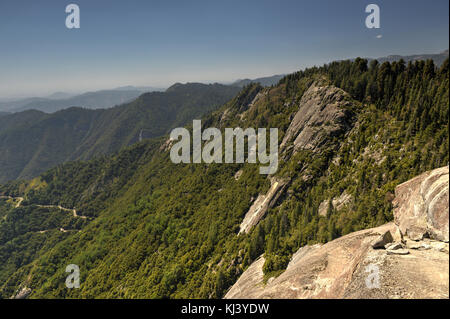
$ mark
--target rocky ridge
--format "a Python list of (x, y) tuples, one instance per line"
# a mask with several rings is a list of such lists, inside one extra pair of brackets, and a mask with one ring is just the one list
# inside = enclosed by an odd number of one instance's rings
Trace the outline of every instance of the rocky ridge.
[(330, 140), (330, 137), (337, 137), (348, 131), (352, 125), (352, 115), (350, 109), (354, 102), (346, 92), (332, 85), (322, 85), (315, 81), (304, 94), (301, 99), (299, 108), (290, 125), (280, 146), (280, 152), (287, 152), (292, 149), (294, 153), (301, 149), (317, 151), (321, 145)]
[[(356, 102), (352, 100), (349, 94), (342, 90), (330, 84), (323, 85), (320, 81), (315, 81), (308, 89), (302, 97), (299, 103), (299, 107), (288, 128), (280, 146), (280, 155), (285, 158), (301, 149), (310, 150), (318, 152), (322, 149), (324, 145), (330, 141), (330, 136), (339, 136), (349, 131), (353, 126), (352, 115), (350, 109)], [(274, 207), (278, 199), (287, 188), (288, 181), (280, 178), (271, 177), (271, 187), (266, 194), (260, 194), (254, 202), (245, 216), (241, 224), (239, 233), (248, 233), (265, 215), (268, 209)], [(332, 200), (333, 205), (339, 210), (348, 203), (351, 199), (348, 194), (343, 193), (341, 197)], [(265, 94), (259, 91), (245, 109), (240, 109), (240, 116), (245, 117), (245, 111), (248, 110)], [(322, 211), (326, 211), (329, 202), (322, 205)]]

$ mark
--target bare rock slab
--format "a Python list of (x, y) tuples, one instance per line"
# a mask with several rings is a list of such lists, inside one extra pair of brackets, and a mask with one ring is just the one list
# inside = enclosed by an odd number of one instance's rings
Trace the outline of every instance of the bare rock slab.
[(298, 112), (294, 117), (288, 129), (280, 147), (281, 152), (287, 149), (289, 145), (293, 146), (295, 152), (302, 149), (306, 149), (314, 151), (318, 150), (322, 144), (332, 136), (336, 137), (341, 135), (348, 131), (352, 126), (351, 113), (348, 109), (353, 103), (348, 93), (334, 86), (328, 85), (322, 85), (318, 82), (314, 82), (304, 94), (301, 99)]
[[(373, 241), (387, 232), (395, 232), (396, 226), (392, 223), (378, 227), (352, 233), (322, 245), (306, 246), (299, 249), (293, 256), (285, 272), (264, 285), (262, 268), (264, 264), (264, 257), (257, 259), (241, 276), (224, 297), (229, 299), (266, 298), (288, 299), (315, 298), (352, 298), (449, 298), (449, 257), (448, 253), (435, 250), (406, 250), (407, 255), (403, 255), (405, 249), (393, 250), (394, 254), (381, 249), (371, 249)], [(368, 286), (367, 282), (370, 275), (378, 274), (376, 287)]]
[(427, 237), (437, 240), (449, 242), (449, 167), (447, 166), (420, 175), (396, 187), (395, 193), (394, 206), (394, 213), (395, 223), (399, 226), (401, 233), (413, 240), (421, 240)]
[(274, 176), (271, 180), (271, 186), (266, 194), (260, 194), (254, 202), (246, 214), (241, 224), (239, 233), (248, 233), (254, 226), (258, 224), (260, 220), (264, 217), (268, 209), (273, 207), (281, 194), (284, 192), (285, 188), (288, 183), (288, 180), (282, 179)]

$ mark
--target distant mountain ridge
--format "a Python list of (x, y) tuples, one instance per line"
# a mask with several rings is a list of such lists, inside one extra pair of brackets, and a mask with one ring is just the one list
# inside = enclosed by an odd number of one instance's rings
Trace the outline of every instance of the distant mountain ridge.
[(56, 92), (46, 97), (48, 99), (67, 99), (72, 97), (78, 94), (72, 94), (65, 92)]
[(73, 107), (49, 114), (36, 110), (29, 110), (0, 117), (0, 182), (21, 178), (30, 178), (54, 166), (70, 160), (86, 160), (99, 155), (113, 153), (125, 146), (138, 142), (141, 131), (145, 129), (144, 138), (157, 137), (167, 133), (170, 128), (184, 125), (189, 121), (217, 108), (232, 98), (240, 89), (236, 87), (215, 84), (208, 85), (196, 83), (188, 83), (175, 86), (165, 92), (154, 92), (142, 94), (135, 100), (129, 103), (107, 109), (90, 110), (85, 108)]
[[(406, 62), (412, 62), (420, 60), (428, 60), (430, 59), (434, 61), (434, 62), (437, 66), (441, 66), (444, 61), (449, 57), (449, 51), (448, 49), (438, 54), (421, 54), (404, 56), (400, 55), (391, 55), (384, 57), (376, 58), (380, 64), (381, 63), (388, 62), (392, 63), (392, 62), (401, 60), (402, 59)], [(369, 60), (374, 60), (376, 59), (369, 58)]]
[(165, 89), (164, 88), (160, 88), (148, 86), (133, 86), (129, 85), (127, 86), (123, 86), (115, 88), (114, 90), (119, 91), (131, 91), (136, 90), (146, 92), (165, 91)]
[[(402, 59), (406, 62), (412, 62), (420, 60), (424, 60), (432, 59), (437, 66), (441, 66), (444, 61), (449, 57), (449, 49), (437, 54), (420, 54), (403, 56), (401, 55), (390, 55), (385, 57), (373, 58), (367, 58), (369, 61), (376, 60), (380, 63), (386, 62), (390, 62), (398, 61)], [(237, 80), (230, 85), (236, 86), (243, 87), (247, 85), (255, 83), (259, 83), (263, 86), (266, 87), (278, 84), (281, 79), (287, 75), (285, 74), (276, 75), (258, 78), (252, 79), (241, 79)], [(355, 59), (351, 59), (352, 61)]]
[(232, 83), (232, 85), (240, 87), (243, 87), (249, 84), (258, 83), (265, 87), (275, 85), (286, 75), (280, 74), (280, 75), (276, 75), (265, 77), (258, 78), (254, 79), (240, 79)]
[[(26, 110), (35, 109), (43, 112), (50, 113), (63, 109), (71, 107), (81, 107), (91, 109), (107, 108), (129, 102), (136, 98), (141, 94), (145, 92), (165, 91), (161, 88), (145, 86), (133, 86), (129, 85), (115, 88), (111, 90), (103, 90), (74, 95), (64, 92), (56, 92), (47, 97), (35, 97), (6, 101), (0, 101), (0, 112), (20, 112)], [(369, 60), (378, 60), (378, 63), (399, 61), (402, 58), (405, 62), (431, 59), (439, 67), (449, 56), (449, 51), (448, 49), (440, 53), (435, 54), (397, 55), (392, 55), (376, 58), (366, 58)], [(249, 84), (258, 83), (265, 87), (275, 85), (286, 75), (284, 74), (270, 76), (251, 79), (239, 79), (229, 85), (243, 87)]]
[(57, 92), (45, 98), (39, 97), (35, 97), (4, 102), (0, 102), (0, 111), (17, 112), (33, 109), (48, 113), (55, 112), (59, 110), (71, 107), (81, 107), (91, 109), (109, 108), (118, 105), (129, 102), (146, 92), (158, 91), (162, 90), (150, 87), (141, 87), (127, 86), (109, 90), (104, 90), (89, 92), (72, 96), (68, 93), (62, 92)]

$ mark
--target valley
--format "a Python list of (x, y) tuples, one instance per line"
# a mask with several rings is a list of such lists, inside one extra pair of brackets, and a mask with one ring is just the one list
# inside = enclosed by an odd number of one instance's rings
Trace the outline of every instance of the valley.
[[(437, 285), (435, 277), (429, 277), (415, 288), (407, 285), (408, 280), (422, 276), (410, 270), (423, 265), (423, 274), (446, 273), (445, 262), (448, 258), (448, 228), (441, 222), (448, 213), (439, 202), (448, 187), (448, 58), (439, 68), (431, 61), (379, 63), (358, 58), (353, 61), (340, 61), (286, 75), (277, 85), (265, 87), (255, 83), (247, 85), (221, 104), (198, 115), (204, 126), (218, 128), (223, 134), (226, 128), (278, 128), (279, 168), (272, 176), (259, 175), (259, 166), (253, 163), (173, 163), (170, 159), (171, 147), (168, 132), (123, 147), (115, 153), (54, 166), (34, 178), (11, 181), (0, 186), (0, 215), (0, 249), (0, 294), (1, 298), (20, 297), (23, 290), (28, 298), (217, 298), (229, 297), (312, 298), (396, 297), (409, 298), (419, 297), (448, 298), (448, 286)], [(436, 208), (431, 224), (417, 232), (417, 220), (409, 217), (409, 200), (398, 202), (406, 196)], [(365, 290), (364, 271), (373, 259), (388, 276), (381, 282), (382, 290)], [(80, 289), (66, 289), (65, 282), (67, 264), (79, 265), (82, 280)], [(406, 191), (411, 180), (422, 189), (430, 189), (425, 197)], [(374, 241), (388, 232), (394, 237), (381, 248), (374, 248)], [(17, 201), (8, 203), (9, 197), (23, 199), (17, 208)], [(436, 292), (423, 294), (435, 282)], [(186, 130), (192, 135), (193, 126), (187, 124), (183, 121)], [(426, 261), (435, 258), (435, 265)]]
[(0, 183), (16, 179), (26, 179), (33, 178), (50, 168), (68, 161), (85, 160), (114, 153), (127, 146), (140, 141), (140, 131), (145, 128), (145, 138), (154, 138), (168, 134), (170, 129), (183, 125), (192, 119), (216, 108), (230, 99), (238, 92), (240, 88), (216, 84), (210, 85), (191, 83), (183, 85), (176, 85), (164, 92), (155, 92), (143, 94), (132, 102), (108, 109), (94, 110), (73, 107), (50, 114), (45, 113), (35, 110), (29, 110), (0, 117)]

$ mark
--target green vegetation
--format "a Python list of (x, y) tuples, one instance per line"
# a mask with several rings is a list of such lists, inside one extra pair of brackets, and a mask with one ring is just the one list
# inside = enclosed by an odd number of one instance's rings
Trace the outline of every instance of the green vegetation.
[(0, 117), (0, 182), (16, 179), (27, 179), (32, 178), (56, 165), (69, 161), (90, 159), (105, 154), (111, 154), (138, 141), (142, 129), (144, 138), (152, 138), (162, 136), (168, 133), (172, 128), (182, 126), (193, 119), (201, 116), (217, 108), (238, 93), (239, 88), (217, 84), (207, 85), (195, 83), (174, 85), (165, 92), (154, 92), (144, 94), (132, 102), (109, 109), (91, 110), (79, 108), (70, 108), (50, 114), (32, 110)]
[[(401, 62), (379, 64), (358, 59), (353, 62), (345, 61), (310, 69), (287, 76), (276, 86), (264, 88), (256, 84), (247, 85), (237, 96), (217, 110), (203, 117), (203, 127), (278, 127), (282, 139), (298, 107), (302, 95), (314, 81), (336, 85), (350, 93), (354, 100), (354, 124), (347, 134), (329, 140), (316, 152), (302, 150), (281, 163), (277, 176), (290, 178), (290, 183), (278, 202), (249, 234), (237, 235), (240, 224), (254, 199), (269, 189), (270, 183), (266, 177), (258, 174), (258, 164), (172, 164), (163, 139), (147, 140), (127, 148), (112, 156), (61, 165), (41, 175), (39, 179), (28, 182), (14, 182), (0, 187), (0, 194), (25, 197), (23, 208), (15, 209), (4, 200), (0, 200), (0, 216), (7, 216), (6, 221), (0, 221), (0, 229), (12, 229), (0, 243), (0, 297), (8, 298), (24, 285), (33, 289), (30, 297), (77, 298), (220, 298), (251, 262), (265, 252), (264, 278), (278, 275), (285, 269), (293, 253), (306, 244), (323, 243), (356, 230), (376, 226), (392, 220), (391, 200), (395, 186), (419, 173), (448, 164), (448, 93), (449, 89), (448, 60), (438, 69), (429, 61), (405, 65)], [(76, 209), (92, 218), (83, 222), (37, 208), (35, 204), (53, 204)], [(72, 263), (79, 265), (81, 272), (81, 288), (69, 290), (65, 286), (65, 267)], [(72, 227), (83, 231), (62, 233), (55, 231), (33, 234), (41, 226)], [(350, 199), (341, 207), (336, 207), (327, 200), (338, 198), (346, 193)], [(325, 217), (317, 213), (322, 202), (328, 203)], [(238, 170), (243, 170), (240, 179), (234, 177)]]

